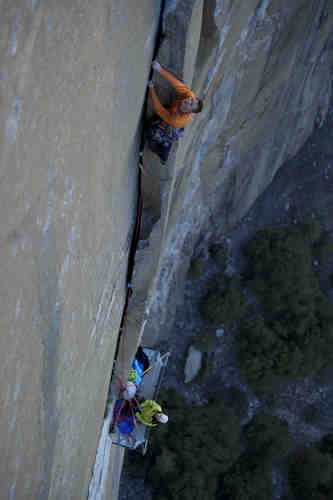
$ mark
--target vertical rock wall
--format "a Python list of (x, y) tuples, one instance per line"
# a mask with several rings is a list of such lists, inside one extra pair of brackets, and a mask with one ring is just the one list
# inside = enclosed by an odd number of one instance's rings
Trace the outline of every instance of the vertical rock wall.
[(0, 257), (1, 308), (0, 337), (0, 377), (1, 499), (79, 499), (86, 497), (102, 420), (125, 293), (125, 282), (128, 253), (136, 207), (138, 131), (159, 12), (159, 2), (145, 0), (135, 3), (125, 0), (70, 1), (4, 0), (0, 2), (0, 166), (1, 170)]
[[(141, 303), (145, 300), (144, 316), (147, 321), (143, 336), (144, 343), (152, 344), (171, 331), (176, 306), (182, 294), (184, 278), (194, 247), (199, 238), (209, 239), (212, 234), (217, 238), (237, 223), (269, 183), (285, 160), (295, 154), (315, 127), (321, 124), (327, 111), (331, 88), (332, 60), (333, 4), (327, 0), (296, 0), (291, 3), (286, 0), (226, 0), (222, 1), (208, 0), (201, 2), (202, 18), (199, 47), (183, 41), (197, 39), (197, 34), (184, 30), (184, 26), (192, 27), (192, 14), (198, 3), (193, 0), (168, 1), (164, 21), (166, 38), (160, 50), (160, 62), (176, 73), (203, 98), (205, 103), (203, 112), (193, 119), (167, 169), (161, 167), (155, 157), (151, 157), (149, 167), (151, 189), (146, 189), (146, 207), (153, 224), (150, 237), (146, 227), (140, 255), (141, 262), (136, 274), (136, 284)], [(186, 61), (196, 58), (196, 65), (193, 78), (191, 73), (186, 74)], [(185, 51), (181, 62), (175, 54), (181, 45)], [(181, 43), (177, 40), (173, 43), (178, 26)]]

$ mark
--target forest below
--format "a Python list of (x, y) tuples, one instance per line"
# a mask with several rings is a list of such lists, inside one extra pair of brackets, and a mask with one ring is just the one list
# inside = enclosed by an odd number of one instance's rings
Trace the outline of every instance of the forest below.
[[(325, 292), (315, 271), (314, 262), (324, 267), (333, 252), (333, 241), (318, 219), (310, 219), (299, 225), (267, 228), (258, 231), (241, 248), (247, 264), (242, 274), (230, 277), (225, 272), (227, 264), (227, 249), (215, 244), (210, 250), (218, 269), (211, 278), (208, 292), (202, 297), (198, 308), (203, 321), (217, 327), (222, 324), (233, 332), (236, 349), (236, 363), (241, 376), (257, 395), (269, 404), (270, 397), (288, 380), (315, 376), (330, 365), (333, 358), (333, 301)], [(206, 404), (191, 405), (174, 390), (167, 390), (158, 399), (169, 415), (169, 423), (153, 432), (148, 454), (143, 457), (134, 452), (127, 455), (127, 469), (133, 475), (143, 476), (151, 487), (153, 500), (191, 499), (195, 496), (204, 500), (272, 500), (274, 490), (272, 472), (275, 466), (282, 467), (290, 485), (290, 495), (283, 498), (328, 500), (333, 497), (333, 433), (328, 433), (319, 441), (308, 446), (296, 446), (287, 421), (262, 410), (255, 414), (246, 424), (242, 426), (239, 412), (227, 404), (222, 393), (212, 395)], [(209, 382), (214, 370), (208, 358), (214, 342), (210, 335), (204, 333), (191, 340), (206, 356), (196, 383)], [(318, 418), (319, 409), (311, 405), (306, 408), (304, 417), (309, 421)], [(191, 273), (199, 276), (204, 263), (199, 259), (192, 262)]]

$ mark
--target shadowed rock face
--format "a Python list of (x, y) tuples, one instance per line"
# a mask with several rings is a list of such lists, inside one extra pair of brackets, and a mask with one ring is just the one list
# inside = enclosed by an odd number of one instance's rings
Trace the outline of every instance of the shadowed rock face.
[[(171, 3), (165, 17), (166, 40), (162, 44), (160, 61), (169, 67), (175, 57), (168, 43), (168, 34), (172, 39), (177, 23), (182, 27), (186, 24), (180, 14), (187, 9), (188, 27), (193, 25), (192, 13), (201, 6), (201, 37), (198, 45), (194, 48), (191, 32), (180, 28), (179, 35), (185, 48), (184, 62), (196, 52), (196, 66), (193, 79), (189, 78), (176, 63), (171, 68), (182, 77), (205, 101), (204, 111), (186, 128), (185, 134), (168, 168), (163, 170), (152, 158), (149, 164), (150, 177), (146, 191), (147, 212), (154, 221), (153, 213), (160, 214), (149, 239), (142, 246), (140, 270), (137, 276), (145, 272), (145, 283), (149, 282), (148, 274), (152, 277), (147, 291), (149, 316), (143, 339), (148, 345), (170, 332), (176, 306), (182, 294), (184, 278), (195, 243), (201, 238), (208, 239), (213, 232), (218, 238), (237, 223), (246, 213), (260, 193), (266, 188), (283, 162), (295, 154), (315, 127), (321, 125), (327, 111), (331, 88), (333, 7), (329, 1), (296, 1), (292, 3), (280, 0), (226, 1), (180, 1)], [(160, 205), (156, 204), (155, 188), (160, 177)], [(149, 256), (149, 268), (145, 264), (145, 255)], [(159, 251), (155, 247), (157, 231)], [(152, 267), (152, 255), (156, 257)]]
[[(0, 4), (0, 107), (1, 212), (0, 216), (1, 268), (0, 429), (3, 454), (0, 467), (3, 498), (73, 499), (86, 497), (102, 420), (124, 298), (127, 261), (136, 201), (138, 130), (152, 53), (160, 3), (152, 0), (136, 2), (111, 0), (58, 2), (3, 0)], [(169, 333), (193, 249), (200, 235), (222, 234), (241, 218), (272, 179), (281, 164), (296, 151), (325, 116), (331, 89), (333, 6), (329, 0), (223, 0), (167, 0), (164, 16), (165, 38), (158, 57), (161, 63), (177, 74), (205, 100), (204, 111), (192, 121), (167, 166), (162, 168), (151, 153), (146, 155), (147, 172), (144, 178), (144, 239), (137, 254), (126, 336), (133, 340), (131, 350), (142, 333), (146, 345)], [(169, 97), (169, 89), (158, 77), (155, 82), (161, 99)]]
[(138, 2), (101, 0), (90, 2), (79, 0), (68, 2), (7, 1), (0, 1), (0, 115), (1, 206), (0, 223), (1, 258), (0, 388), (1, 484), (1, 498), (76, 499), (86, 497), (104, 411), (113, 358), (124, 300), (127, 260), (136, 204), (137, 177), (138, 127), (145, 94), (159, 12), (157, 2), (148, 0)]

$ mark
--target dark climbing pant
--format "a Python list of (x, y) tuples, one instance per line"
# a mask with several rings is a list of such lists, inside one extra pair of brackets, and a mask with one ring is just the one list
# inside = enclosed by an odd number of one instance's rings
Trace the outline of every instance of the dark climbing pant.
[(149, 120), (145, 133), (145, 137), (151, 151), (158, 155), (160, 159), (162, 164), (165, 164), (168, 158), (173, 143), (178, 141), (178, 139), (182, 136), (184, 132), (184, 128), (177, 129), (165, 123), (161, 118), (155, 115)]

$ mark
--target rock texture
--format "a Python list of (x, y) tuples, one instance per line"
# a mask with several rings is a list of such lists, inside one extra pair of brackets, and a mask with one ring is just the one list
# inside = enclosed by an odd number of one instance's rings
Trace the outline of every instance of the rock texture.
[(2, 499), (86, 499), (102, 421), (126, 289), (125, 284), (128, 254), (136, 208), (138, 143), (140, 139), (139, 124), (150, 66), (160, 5), (154, 0), (143, 0), (139, 2), (100, 0), (93, 2), (78, 0), (67, 2), (5, 0), (0, 2), (0, 128), (1, 194), (0, 239), (1, 243), (0, 430), (2, 455), (0, 469)]
[[(140, 123), (161, 1), (110, 0), (57, 2), (30, 0), (4, 0), (0, 2), (0, 121), (1, 201), (0, 230), (1, 252), (1, 335), (0, 339), (1, 405), (0, 433), (2, 445), (1, 482), (3, 498), (68, 499), (86, 498), (102, 422), (125, 293), (126, 266), (136, 206), (137, 153), (140, 136)], [(200, 238), (217, 237), (237, 223), (272, 179), (282, 163), (296, 151), (325, 116), (331, 90), (333, 6), (331, 0), (166, 0), (163, 23), (165, 37), (158, 56), (161, 63), (179, 76), (205, 100), (205, 110), (192, 121), (166, 167), (161, 167), (155, 157), (147, 152), (144, 182), (144, 213), (142, 238), (137, 255), (126, 333), (127, 345), (121, 370), (124, 377), (137, 343), (142, 339), (148, 345), (169, 334), (194, 246)], [(155, 81), (162, 99), (169, 99), (169, 87), (159, 78)]]
[(188, 350), (188, 352), (185, 364), (184, 371), (184, 383), (188, 383), (195, 379), (199, 373), (202, 365), (202, 352), (191, 345)]
[[(194, 247), (200, 238), (209, 239), (213, 232), (218, 239), (244, 216), (257, 197), (267, 186), (285, 160), (294, 155), (315, 127), (321, 125), (326, 114), (331, 90), (333, 7), (331, 2), (318, 0), (289, 2), (281, 0), (223, 1), (210, 1), (181, 0), (167, 3), (164, 20), (166, 38), (161, 47), (159, 61), (184, 79), (205, 101), (204, 111), (186, 128), (185, 135), (167, 168), (161, 168), (153, 155), (149, 157), (149, 178), (146, 182), (146, 211), (152, 226), (150, 238), (146, 227), (138, 261), (136, 286), (141, 303), (146, 300), (145, 318), (147, 322), (143, 337), (144, 343), (151, 344), (170, 333), (176, 307), (182, 295), (184, 279)], [(200, 44), (189, 43), (190, 35), (183, 26), (193, 26), (193, 13), (201, 11)], [(183, 61), (196, 60), (196, 65), (193, 78), (177, 55), (179, 47), (184, 49)], [(174, 46), (171, 41), (179, 25), (179, 36)], [(192, 41), (198, 40), (194, 34)]]

